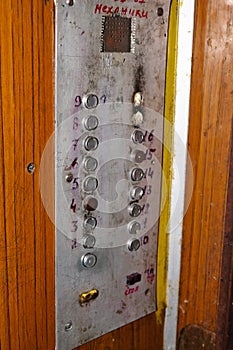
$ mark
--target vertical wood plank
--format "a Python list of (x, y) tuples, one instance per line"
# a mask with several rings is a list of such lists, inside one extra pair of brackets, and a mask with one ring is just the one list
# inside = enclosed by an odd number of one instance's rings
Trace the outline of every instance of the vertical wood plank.
[(228, 192), (227, 197), (226, 216), (224, 242), (222, 258), (221, 283), (220, 293), (220, 297), (218, 314), (217, 333), (218, 335), (217, 340), (217, 344), (218, 348), (228, 349), (232, 349), (233, 345), (233, 278), (233, 127), (232, 130), (232, 135), (230, 169), (228, 183)]
[(182, 262), (179, 313), (179, 331), (187, 324), (199, 324), (214, 332), (216, 331), (221, 271), (221, 259), (223, 244), (224, 224), (226, 208), (227, 188), (229, 166), (233, 97), (232, 98), (233, 86), (232, 78), (233, 70), (232, 20), (233, 4), (226, 0), (222, 1), (212, 0), (204, 1), (196, 0), (194, 46), (190, 109), (189, 140), (189, 151), (193, 164), (195, 186), (191, 203), (184, 221), (184, 227), (182, 251)]
[[(1, 349), (7, 350), (14, 349), (54, 349), (55, 344), (54, 335), (54, 229), (43, 207), (40, 196), (39, 177), (40, 161), (44, 147), (53, 130), (54, 111), (53, 96), (54, 17), (53, 1), (23, 1), (14, 2), (10, 0), (0, 2), (0, 57), (1, 81), (0, 86), (1, 120), (1, 183), (0, 187), (1, 203), (0, 284), (1, 301), (0, 306), (0, 317), (2, 326), (0, 331)], [(33, 174), (28, 174), (27, 165), (31, 162), (35, 163), (35, 170)], [(50, 170), (53, 172), (53, 163)]]

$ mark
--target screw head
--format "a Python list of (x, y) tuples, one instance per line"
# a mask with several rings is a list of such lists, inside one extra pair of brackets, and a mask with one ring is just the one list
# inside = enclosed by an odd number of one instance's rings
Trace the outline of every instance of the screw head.
[(76, 0), (66, 0), (66, 4), (70, 6), (73, 6), (74, 5), (74, 1)]
[(32, 174), (35, 170), (35, 164), (31, 162), (31, 164), (30, 162), (27, 166), (27, 169), (28, 173)]
[(66, 180), (66, 182), (71, 183), (73, 179), (73, 175), (74, 174), (70, 173), (68, 174), (67, 174), (65, 178)]
[(64, 328), (66, 332), (71, 331), (73, 327), (72, 322), (73, 321), (69, 321), (69, 322), (65, 324)]

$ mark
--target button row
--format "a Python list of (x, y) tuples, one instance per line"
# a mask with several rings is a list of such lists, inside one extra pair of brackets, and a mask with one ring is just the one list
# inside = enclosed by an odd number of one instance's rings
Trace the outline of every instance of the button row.
[[(96, 238), (91, 234), (97, 225), (97, 219), (93, 216), (89, 214), (89, 215), (85, 217), (83, 225), (87, 234), (84, 235), (83, 240), (83, 248), (90, 249), (94, 248), (96, 242)], [(96, 190), (98, 186), (98, 179), (92, 176), (87, 176), (83, 181), (83, 188), (84, 192), (88, 193), (92, 193)], [(98, 118), (94, 115), (90, 115), (84, 119), (83, 123), (85, 128), (89, 131), (96, 130), (99, 124)], [(97, 149), (99, 144), (99, 140), (94, 136), (87, 136), (84, 141), (84, 146), (85, 150), (89, 152)], [(94, 267), (97, 261), (97, 257), (92, 253), (88, 253), (82, 256), (81, 261), (82, 265), (87, 268), (91, 268)], [(84, 209), (90, 213), (96, 210), (98, 206), (98, 201), (95, 197), (87, 196), (84, 200)], [(92, 94), (88, 94), (83, 100), (84, 106), (89, 109), (98, 107), (99, 100), (97, 96)], [(98, 165), (98, 161), (94, 158), (90, 156), (85, 156), (83, 163), (85, 170), (89, 172), (97, 169)]]
[[(81, 262), (83, 266), (87, 268), (91, 268), (95, 266), (97, 261), (97, 258), (95, 254), (91, 253), (85, 253), (81, 258)], [(128, 241), (127, 246), (130, 252), (131, 251), (137, 251), (140, 247), (140, 243), (139, 239), (132, 239)], [(84, 239), (86, 246), (84, 244), (84, 247), (89, 248), (93, 248), (95, 243), (95, 239), (94, 236), (90, 236), (89, 234), (89, 236), (84, 238)]]
[[(98, 181), (95, 177), (89, 176), (83, 180), (83, 190), (88, 193), (90, 193), (96, 190), (98, 186)], [(94, 136), (87, 136), (84, 141), (84, 147), (87, 152), (97, 150), (100, 141)], [(97, 116), (91, 115), (84, 119), (83, 123), (85, 128), (89, 131), (97, 129), (99, 122)], [(83, 266), (89, 268), (94, 267), (97, 261), (97, 257), (91, 253), (87, 253), (82, 256), (81, 260)], [(88, 196), (84, 200), (84, 209), (88, 211), (89, 213), (96, 210), (98, 206), (97, 198)], [(84, 106), (89, 109), (97, 107), (99, 101), (97, 96), (90, 94), (83, 99)], [(83, 166), (88, 171), (95, 171), (98, 165), (98, 161), (94, 158), (89, 156), (84, 159)], [(92, 232), (97, 225), (97, 220), (95, 217), (88, 215), (84, 221), (84, 227), (87, 232)], [(130, 196), (132, 200), (140, 200), (144, 194), (144, 190), (139, 186), (133, 186), (130, 191)], [(141, 214), (142, 209), (140, 205), (136, 203), (131, 203), (128, 208), (129, 216), (136, 217)], [(144, 171), (140, 168), (134, 168), (131, 172), (131, 181), (138, 182), (142, 180), (144, 176)], [(86, 234), (83, 239), (83, 247), (91, 249), (95, 246), (96, 238), (90, 234)], [(144, 140), (144, 135), (142, 131), (137, 129), (132, 133), (131, 138), (135, 144), (141, 144)], [(145, 160), (145, 153), (139, 150), (135, 150), (132, 154), (132, 158), (136, 163), (140, 163)], [(137, 239), (130, 239), (127, 244), (129, 250), (134, 251), (138, 250), (140, 246), (140, 241)], [(128, 230), (130, 234), (136, 234), (141, 228), (140, 223), (133, 221), (128, 226)]]

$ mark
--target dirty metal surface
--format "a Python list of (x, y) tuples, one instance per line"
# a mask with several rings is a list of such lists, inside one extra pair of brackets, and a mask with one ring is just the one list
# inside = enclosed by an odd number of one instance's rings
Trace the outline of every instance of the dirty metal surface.
[(170, 1), (134, 0), (106, 0), (102, 3), (95, 0), (70, 1), (58, 0), (56, 6), (56, 146), (56, 324), (57, 350), (68, 350), (146, 315), (156, 310), (156, 285), (158, 222), (163, 205), (161, 201), (161, 191), (164, 95), (166, 62), (167, 32)]

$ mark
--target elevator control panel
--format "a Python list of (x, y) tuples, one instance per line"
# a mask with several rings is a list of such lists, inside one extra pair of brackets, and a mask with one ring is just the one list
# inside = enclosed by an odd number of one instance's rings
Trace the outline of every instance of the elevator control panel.
[(167, 37), (170, 0), (56, 0), (56, 77), (56, 120), (55, 155), (56, 160), (55, 201), (56, 247), (56, 350), (71, 350), (82, 344), (155, 311), (156, 307), (156, 284), (158, 229), (159, 219), (163, 204), (161, 200), (163, 133), (164, 123), (164, 99), (166, 64)]

